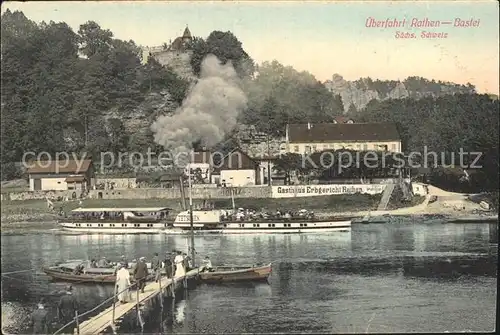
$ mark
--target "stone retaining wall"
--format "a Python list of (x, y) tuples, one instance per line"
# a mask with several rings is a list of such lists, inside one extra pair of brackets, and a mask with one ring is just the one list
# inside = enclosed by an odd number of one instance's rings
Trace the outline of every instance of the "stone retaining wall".
[(58, 200), (59, 198), (63, 199), (67, 197), (69, 199), (75, 198), (76, 199), (80, 198), (81, 194), (81, 190), (63, 190), (61, 191), (33, 191), (15, 192), (3, 194), (2, 201), (5, 200), (17, 201), (22, 200), (41, 200), (47, 198), (51, 200)]
[[(175, 188), (138, 188), (136, 189), (112, 190), (90, 190), (88, 197), (94, 199), (150, 199), (154, 198), (161, 199), (177, 199), (181, 198), (181, 193), (179, 189)], [(197, 187), (192, 189), (192, 193), (193, 199), (218, 199), (231, 198), (231, 192), (233, 192), (234, 198), (271, 198), (271, 190), (269, 186), (254, 186), (250, 187), (227, 188), (221, 187), (216, 188), (210, 187), (205, 188)]]

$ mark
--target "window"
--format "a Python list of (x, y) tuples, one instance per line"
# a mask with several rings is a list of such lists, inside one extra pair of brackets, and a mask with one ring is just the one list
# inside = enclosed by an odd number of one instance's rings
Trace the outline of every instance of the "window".
[(271, 227), (271, 224), (268, 224), (268, 227)]
[(363, 144), (363, 150), (366, 151), (368, 150), (368, 144)]
[(313, 152), (317, 151), (317, 146), (315, 145), (312, 146), (312, 150)]
[(326, 144), (324, 144), (323, 147), (324, 150), (327, 150), (329, 146)]
[(305, 146), (305, 151), (306, 155), (307, 153), (311, 153), (311, 146)]
[(361, 149), (361, 145), (359, 144), (357, 144), (356, 147), (357, 150), (360, 150)]
[(396, 144), (394, 143), (392, 144), (391, 145), (391, 150), (392, 152), (396, 152)]
[(294, 152), (298, 153), (299, 151), (299, 147), (300, 146), (296, 145), (294, 147)]

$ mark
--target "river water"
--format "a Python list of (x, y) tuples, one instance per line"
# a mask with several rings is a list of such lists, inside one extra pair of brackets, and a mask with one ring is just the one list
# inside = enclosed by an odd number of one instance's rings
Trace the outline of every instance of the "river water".
[[(162, 312), (156, 310), (146, 321), (144, 332), (157, 333), (323, 332), (330, 333), (491, 331), (495, 330), (497, 285), (498, 239), (497, 225), (481, 224), (453, 224), (415, 222), (395, 224), (355, 224), (350, 233), (292, 235), (195, 236), (195, 246), (200, 255), (209, 255), (214, 264), (246, 264), (275, 261), (269, 284), (212, 286), (200, 285)], [(187, 238), (180, 236), (152, 235), (62, 235), (25, 233), (21, 235), (1, 235), (2, 273), (46, 266), (58, 261), (103, 256), (116, 260), (123, 253), (130, 259), (141, 256), (151, 257), (153, 253), (180, 249), (187, 250)], [(38, 271), (37, 273), (13, 274), (2, 278), (2, 323), (5, 331), (12, 333), (28, 333), (26, 321), (37, 301), (43, 296), (48, 302), (51, 316), (65, 284), (53, 282)], [(96, 285), (74, 285), (75, 294), (86, 311), (113, 294), (112, 287)], [(133, 322), (122, 326), (121, 332), (140, 332)]]

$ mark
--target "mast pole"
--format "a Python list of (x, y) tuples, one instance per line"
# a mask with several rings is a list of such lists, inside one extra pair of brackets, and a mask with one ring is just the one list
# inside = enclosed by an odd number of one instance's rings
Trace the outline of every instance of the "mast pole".
[(194, 232), (193, 213), (193, 209), (192, 188), (192, 183), (191, 179), (192, 175), (192, 168), (193, 167), (189, 166), (189, 173), (188, 177), (189, 185), (189, 203), (190, 219), (191, 239), (191, 256), (193, 264), (194, 267), (195, 265), (195, 258), (194, 239)]

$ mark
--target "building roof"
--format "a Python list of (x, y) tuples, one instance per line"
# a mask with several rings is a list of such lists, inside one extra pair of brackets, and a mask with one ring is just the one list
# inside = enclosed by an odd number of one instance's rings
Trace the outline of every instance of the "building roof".
[(354, 122), (354, 120), (348, 117), (342, 116), (338, 116), (334, 117), (334, 123), (343, 124), (347, 123), (349, 121)]
[(92, 165), (92, 160), (89, 159), (81, 161), (74, 160), (46, 161), (35, 161), (31, 163), (31, 167), (27, 169), (27, 174), (53, 174), (64, 173), (77, 174), (86, 173)]
[(70, 176), (65, 179), (65, 182), (71, 182), (69, 183), (74, 182), (82, 182), (86, 180), (85, 176), (81, 176), (81, 175), (79, 176)]
[(401, 139), (398, 131), (394, 123), (361, 123), (343, 124), (327, 123), (309, 124), (292, 124), (288, 125), (288, 137), (290, 143), (300, 143), (319, 142), (317, 143), (336, 141), (351, 141), (355, 142), (378, 141), (400, 141)]
[(237, 147), (224, 157), (221, 163), (220, 170), (253, 170), (257, 168), (259, 164), (247, 154)]
[(188, 27), (187, 28), (187, 25), (185, 29), (182, 37), (185, 38), (191, 39), (192, 37), (192, 36)]

